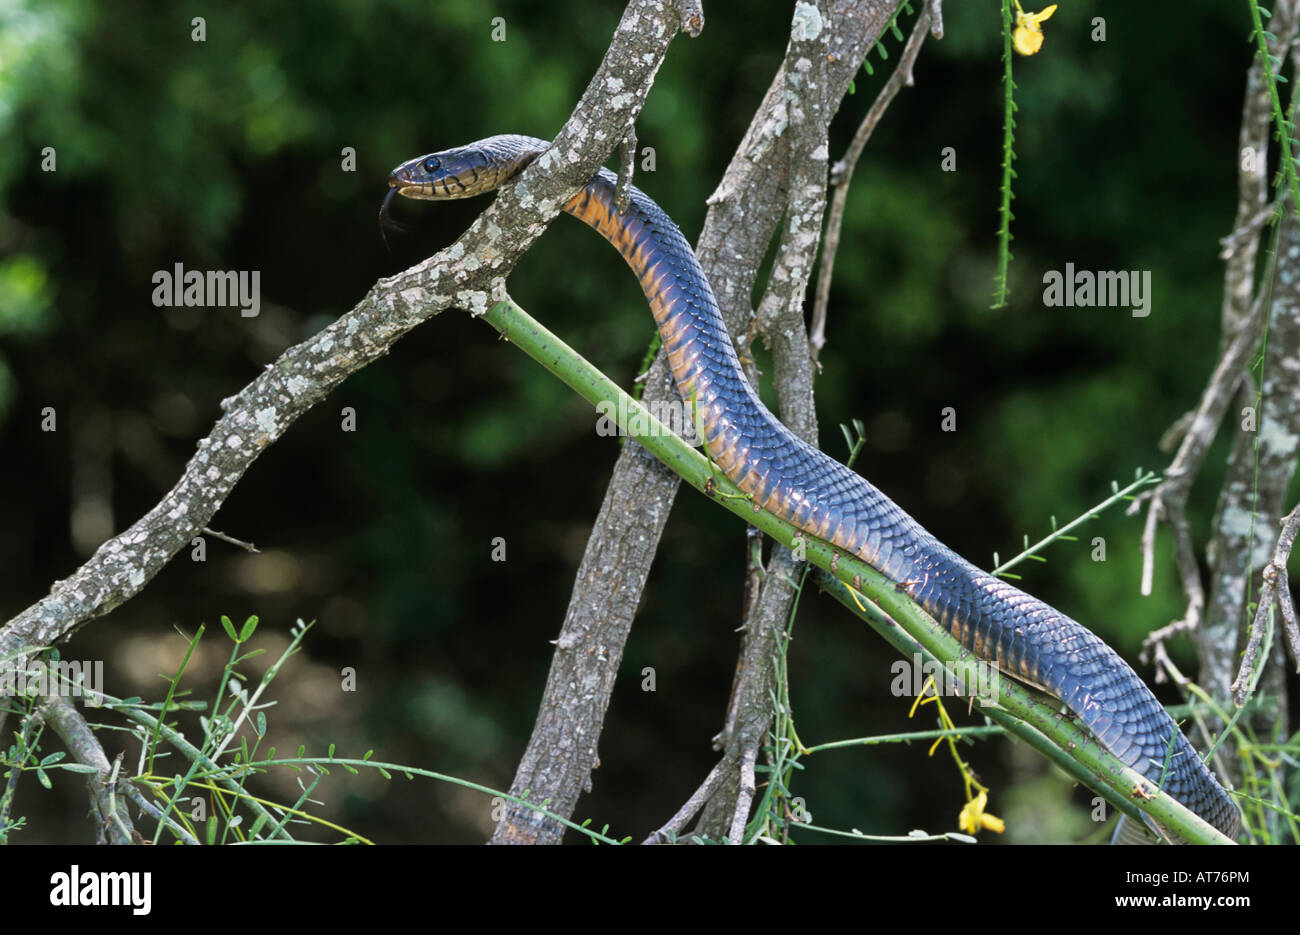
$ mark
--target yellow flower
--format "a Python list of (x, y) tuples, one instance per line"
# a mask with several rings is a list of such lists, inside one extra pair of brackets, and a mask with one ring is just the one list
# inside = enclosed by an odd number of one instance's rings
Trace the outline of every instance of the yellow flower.
[(959, 816), (959, 828), (972, 834), (984, 829), (990, 830), (998, 833), (1003, 833), (1005, 829), (1004, 821), (983, 810), (987, 802), (987, 792), (980, 791), (974, 800), (968, 802), (963, 808)]
[(1041, 49), (1044, 39), (1040, 24), (1050, 18), (1058, 6), (1055, 3), (1038, 13), (1025, 13), (1021, 7), (1019, 0), (1015, 0), (1017, 9), (1016, 24), (1012, 37), (1014, 46), (1019, 53), (1026, 56), (1035, 54)]

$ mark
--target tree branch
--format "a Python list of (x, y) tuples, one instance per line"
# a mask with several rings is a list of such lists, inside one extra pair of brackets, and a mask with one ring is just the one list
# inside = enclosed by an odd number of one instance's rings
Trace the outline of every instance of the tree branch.
[(454, 244), (402, 273), (379, 281), (359, 304), (313, 338), (287, 350), (246, 388), (221, 403), (225, 414), (201, 441), (178, 482), (153, 509), (122, 533), (105, 542), (84, 565), (0, 630), (0, 665), (15, 666), (22, 654), (66, 638), (87, 622), (108, 613), (135, 595), (208, 523), (255, 460), (299, 418), (350, 375), (387, 353), (395, 342), (420, 323), (453, 305), (482, 315), (523, 253), (533, 244), (569, 198), (585, 185), (632, 125), (679, 23), (678, 12), (655, 0), (631, 0), (600, 67), (550, 149), (519, 176)]
[[(1192, 413), (1175, 459), (1164, 475), (1166, 480), (1152, 492), (1142, 540), (1143, 563), (1141, 594), (1151, 594), (1156, 526), (1162, 518), (1169, 524), (1174, 538), (1176, 560), (1188, 607), (1183, 617), (1149, 635), (1144, 645), (1144, 660), (1152, 647), (1181, 631), (1195, 631), (1201, 623), (1205, 594), (1185, 513), (1186, 500), (1231, 399), (1246, 377), (1245, 364), (1259, 340), (1267, 314), (1263, 292), (1251, 299), (1260, 231), (1256, 221), (1267, 201), (1267, 152), (1271, 131), (1271, 102), (1262, 62), (1257, 56), (1248, 69), (1239, 144), (1238, 202), (1234, 230), (1225, 241), (1226, 264), (1220, 357), (1196, 410)], [(1273, 54), (1285, 54), (1296, 32), (1296, 10), (1293, 0), (1279, 0), (1270, 27), (1278, 34), (1268, 47)], [(1163, 678), (1163, 670), (1157, 670), (1157, 681)]]
[[(829, 49), (829, 3), (796, 5), (786, 57), (786, 86), (783, 96), (786, 111), (787, 183), (780, 242), (766, 288), (749, 329), (749, 337), (760, 336), (773, 355), (773, 378), (783, 422), (811, 444), (818, 445), (818, 431), (813, 389), (814, 376), (803, 312), (807, 284), (816, 258), (825, 203), (828, 153), (827, 132), (833, 108), (825, 95), (832, 56)], [(785, 548), (775, 549), (757, 590), (757, 600), (743, 620), (744, 644), (724, 730), (716, 741), (739, 763), (739, 771), (725, 778), (704, 810), (698, 830), (712, 839), (724, 835), (732, 843), (741, 843), (755, 793), (754, 766), (771, 724), (771, 698), (776, 685), (772, 666), (797, 588), (803, 565)], [(759, 385), (758, 369), (751, 358), (746, 365), (751, 383)]]
[[(504, 279), (567, 201), (589, 181), (617, 143), (629, 133), (671, 41), (683, 21), (698, 31), (700, 23), (698, 4), (685, 3), (682, 12), (657, 0), (630, 0), (599, 69), (550, 148), (509, 185), (454, 244), (404, 272), (378, 282), (358, 305), (313, 338), (289, 349), (238, 394), (221, 402), (225, 413), (199, 445), (177, 483), (156, 506), (124, 532), (102, 544), (84, 565), (0, 629), (0, 672), (23, 665), (27, 654), (68, 637), (88, 622), (110, 612), (135, 595), (207, 525), (253, 462), (298, 419), (352, 374), (382, 356), (411, 329), (453, 305), (481, 316), (495, 297), (504, 294)], [(104, 826), (115, 840), (123, 834), (123, 824), (115, 818)], [(60, 718), (59, 707), (45, 709)]]
[(1243, 656), (1240, 670), (1231, 688), (1236, 705), (1245, 705), (1254, 675), (1261, 643), (1267, 627), (1268, 617), (1276, 602), (1293, 657), (1300, 672), (1300, 631), (1293, 599), (1290, 592), (1287, 565), (1300, 524), (1300, 504), (1286, 516), (1271, 560), (1262, 573), (1262, 584), (1256, 613), (1251, 626), (1249, 642)]
[(835, 164), (831, 172), (831, 183), (834, 189), (819, 273), (812, 319), (810, 340), (814, 361), (818, 358), (826, 339), (825, 335), (830, 289), (849, 187), (858, 161), (868, 141), (888, 107), (901, 88), (913, 85), (913, 67), (932, 23), (937, 30), (935, 38), (942, 38), (941, 8), (937, 0), (931, 0), (919, 15), (893, 73), (882, 88), (856, 132), (842, 159)]
[(132, 824), (124, 802), (118, 794), (118, 764), (112, 764), (88, 723), (69, 701), (61, 696), (52, 695), (43, 699), (36, 709), (36, 714), (57, 734), (76, 761), (96, 769), (97, 773), (85, 775), (87, 788), (100, 837), (116, 845), (144, 842)]
[[(677, 491), (678, 477), (631, 441), (621, 451), (578, 571), (534, 730), (511, 786), (512, 795), (530, 791), (534, 800), (549, 799), (554, 813), (570, 816), (582, 790), (589, 787), (600, 729), (624, 645)], [(710, 202), (710, 208), (696, 251), (742, 359), (747, 357), (750, 298), (758, 271), (786, 204), (789, 153), (783, 134), (786, 126), (785, 77), (793, 62), (784, 61)], [(868, 51), (881, 34), (899, 0), (833, 0), (827, 32), (829, 75), (820, 93), (833, 112)], [(491, 839), (495, 842), (559, 843), (564, 826), (534, 816), (533, 811), (508, 808)], [(648, 407), (679, 397), (661, 352), (647, 375), (643, 400)]]

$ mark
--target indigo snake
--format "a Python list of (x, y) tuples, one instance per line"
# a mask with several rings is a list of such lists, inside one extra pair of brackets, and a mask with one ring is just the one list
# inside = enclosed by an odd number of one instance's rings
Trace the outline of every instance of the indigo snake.
[[(595, 229), (617, 248), (640, 281), (659, 331), (678, 391), (688, 404), (694, 400), (709, 454), (717, 466), (760, 506), (810, 534), (862, 559), (891, 579), (976, 656), (1061, 700), (1109, 752), (1228, 836), (1235, 837), (1240, 825), (1239, 809), (1147, 686), (1122, 658), (1085, 627), (1041, 601), (972, 565), (944, 545), (860, 475), (799, 438), (765, 407), (746, 378), (708, 282), (689, 244), (671, 219), (639, 188), (627, 186), (625, 211), (616, 207), (617, 176), (604, 168), (562, 209)], [(391, 173), (381, 219), (393, 194), (427, 201), (466, 198), (497, 189), (548, 148), (547, 141), (519, 135), (503, 135), (405, 162)], [(1170, 837), (1157, 823), (1147, 819), (1153, 830)]]

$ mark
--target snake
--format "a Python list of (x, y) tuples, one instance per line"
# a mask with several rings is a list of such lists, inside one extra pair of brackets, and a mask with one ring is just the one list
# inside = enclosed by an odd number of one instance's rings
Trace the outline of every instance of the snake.
[[(1060, 700), (1110, 754), (1232, 839), (1238, 834), (1241, 816), (1233, 800), (1142, 679), (1122, 657), (1082, 624), (957, 555), (858, 473), (799, 437), (765, 406), (745, 375), (705, 273), (678, 226), (648, 195), (630, 183), (621, 192), (616, 174), (603, 168), (562, 208), (612, 243), (638, 278), (658, 329), (677, 390), (687, 405), (693, 404), (712, 463), (756, 504), (810, 535), (861, 559), (894, 582), (977, 658)], [(382, 227), (392, 196), (430, 200), (462, 199), (493, 191), (510, 181), (550, 146), (544, 139), (508, 134), (412, 159), (392, 170), (380, 214)], [(1145, 814), (1146, 825), (1164, 840), (1182, 840)]]

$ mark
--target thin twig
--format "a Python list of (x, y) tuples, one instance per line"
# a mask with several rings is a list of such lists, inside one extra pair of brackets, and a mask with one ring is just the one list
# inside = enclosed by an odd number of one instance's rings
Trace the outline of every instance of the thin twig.
[(728, 838), (729, 844), (743, 844), (745, 831), (756, 790), (755, 768), (758, 750), (751, 746), (745, 748), (742, 752), (739, 789)]
[(143, 837), (132, 827), (128, 827), (124, 818), (129, 817), (124, 804), (120, 810), (117, 806), (117, 787), (124, 753), (119, 752), (113, 761), (111, 773), (104, 785), (107, 794), (108, 820), (112, 822), (119, 832), (119, 838), (124, 837), (123, 843), (143, 843)]
[(199, 845), (199, 841), (185, 828), (173, 819), (166, 815), (155, 805), (142, 795), (131, 777), (127, 777), (127, 781), (124, 785), (124, 792), (141, 810), (166, 826), (184, 843), (188, 845)]
[[(1169, 524), (1174, 535), (1176, 558), (1187, 602), (1186, 614), (1174, 624), (1173, 632), (1195, 628), (1199, 623), (1204, 601), (1204, 593), (1184, 509), (1191, 482), (1198, 472), (1242, 374), (1250, 354), (1258, 343), (1264, 319), (1262, 293), (1260, 300), (1255, 302), (1217, 364), (1174, 461), (1164, 473), (1164, 480), (1152, 494), (1142, 540), (1143, 561), (1140, 593), (1150, 595), (1152, 587), (1156, 525), (1161, 518)], [(1146, 640), (1146, 648), (1171, 634), (1170, 628), (1166, 627)]]
[[(1094, 518), (1098, 518), (1099, 514), (1122, 499), (1129, 498), (1141, 488), (1158, 481), (1158, 477), (1150, 472), (1145, 472), (1132, 483), (1123, 489), (1116, 489), (1112, 495), (1085, 512), (1064, 526), (1053, 530), (1050, 534), (1031, 546), (1027, 546), (1021, 553), (1005, 562), (998, 565), (989, 573), (996, 576), (1002, 575), (1017, 564), (1037, 555), (1037, 553), (1057, 539), (1064, 537), (1073, 529)], [(997, 554), (993, 558), (997, 563)]]
[(51, 695), (41, 700), (38, 710), (43, 719), (59, 737), (77, 762), (94, 767), (97, 772), (86, 775), (87, 790), (91, 800), (92, 812), (100, 818), (101, 830), (108, 830), (110, 841), (115, 844), (132, 844), (136, 836), (124, 806), (119, 808), (114, 794), (117, 768), (116, 764), (111, 764), (98, 738), (84, 718), (67, 699), (57, 695)]
[(734, 764), (732, 755), (727, 754), (713, 768), (700, 786), (668, 821), (644, 840), (642, 844), (658, 844), (672, 841), (683, 832), (686, 826), (695, 816), (714, 792), (726, 780), (726, 775)]
[[(1165, 473), (1165, 481), (1153, 492), (1142, 538), (1141, 594), (1150, 595), (1152, 587), (1156, 525), (1161, 518), (1168, 522), (1173, 533), (1176, 559), (1188, 607), (1183, 617), (1152, 633), (1144, 643), (1143, 660), (1151, 648), (1174, 634), (1199, 627), (1206, 599), (1185, 514), (1186, 499), (1230, 402), (1247, 374), (1246, 363), (1259, 341), (1268, 318), (1267, 303), (1271, 283), (1266, 280), (1252, 297), (1261, 220), (1283, 205), (1275, 205), (1267, 210), (1267, 150), (1274, 119), (1282, 116), (1268, 53), (1286, 54), (1295, 33), (1295, 7), (1289, 0), (1279, 0), (1272, 25), (1279, 35), (1267, 43), (1254, 6), (1255, 38), (1265, 46), (1248, 69), (1238, 147), (1254, 155), (1251, 161), (1242, 160), (1238, 167), (1238, 201), (1233, 231), (1222, 241), (1226, 260), (1221, 355), (1182, 438), (1175, 460)], [(1284, 167), (1287, 177), (1294, 178), (1290, 165)], [(1163, 677), (1164, 667), (1158, 670), (1158, 680)]]
[(1261, 230), (1277, 212), (1281, 199), (1277, 202), (1263, 209), (1229, 234), (1220, 239), (1221, 251), (1218, 258), (1226, 261), (1232, 259), (1239, 247), (1249, 240), (1258, 241), (1258, 235)]
[(200, 532), (231, 544), (251, 553), (259, 553), (259, 549), (252, 543), (243, 541), (207, 527), (201, 527)]
[[(239, 782), (228, 774), (230, 770), (215, 763), (199, 748), (190, 743), (181, 732), (166, 725), (162, 720), (154, 718), (134, 704), (127, 704), (120, 699), (106, 697), (103, 706), (115, 710), (123, 716), (143, 726), (149, 731), (156, 731), (160, 737), (176, 749), (183, 757), (206, 771), (213, 781), (221, 784), (236, 796), (244, 796), (248, 807), (269, 827), (276, 826), (276, 819), (256, 798), (248, 797)], [(284, 840), (293, 840), (288, 833), (280, 830), (277, 835)], [(276, 833), (269, 836), (275, 839)]]
[(1287, 565), (1300, 525), (1300, 503), (1282, 521), (1283, 527), (1270, 562), (1262, 571), (1262, 581), (1257, 608), (1251, 627), (1250, 636), (1238, 674), (1232, 685), (1234, 701), (1240, 707), (1246, 702), (1247, 687), (1252, 681), (1269, 614), (1276, 600), (1293, 657), (1300, 672), (1300, 629), (1297, 625), (1297, 616), (1289, 585)]
[(809, 341), (814, 362), (826, 342), (826, 325), (830, 288), (836, 254), (839, 244), (848, 190), (855, 167), (867, 143), (891, 102), (904, 85), (912, 86), (912, 70), (935, 13), (939, 14), (938, 24), (941, 35), (942, 25), (939, 3), (934, 2), (920, 13), (892, 75), (881, 89), (841, 160), (831, 169), (831, 183), (834, 188), (818, 277)]
[(943, 40), (944, 31), (942, 9), (942, 0), (930, 0), (929, 5), (932, 21), (930, 33), (933, 38), (937, 40)]

